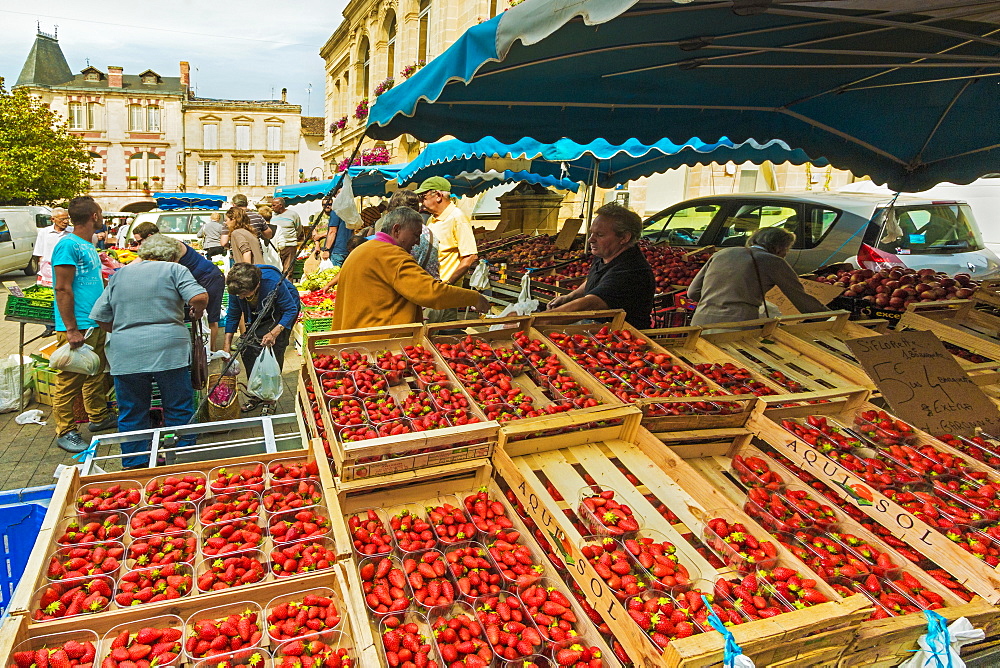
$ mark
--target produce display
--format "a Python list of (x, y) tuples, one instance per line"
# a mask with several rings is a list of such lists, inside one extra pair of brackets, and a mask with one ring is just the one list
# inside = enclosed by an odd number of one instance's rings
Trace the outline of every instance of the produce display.
[[(518, 325), (509, 329), (409, 337), (378, 343), (327, 344), (306, 353), (311, 364), (298, 392), (320, 458), (270, 453), (155, 471), (87, 477), (66, 488), (26, 599), (8, 650), (10, 667), (151, 668), (188, 664), (191, 668), (308, 668), (313, 666), (587, 668), (661, 664), (680, 656), (706, 664), (722, 662), (723, 639), (713, 625), (737, 626), (744, 651), (780, 660), (794, 655), (805, 638), (815, 651), (834, 651), (816, 624), (844, 630), (835, 651), (851, 651), (849, 633), (872, 633), (881, 619), (894, 618), (892, 651), (906, 658), (928, 626), (923, 611), (965, 615), (990, 629), (992, 608), (984, 581), (1000, 564), (1000, 440), (986, 433), (927, 435), (889, 410), (860, 400), (775, 405), (722, 428), (702, 417), (732, 416), (759, 397), (805, 390), (794, 378), (816, 378), (787, 360), (742, 357), (749, 368), (705, 354), (698, 363), (680, 347), (662, 349), (634, 330), (603, 326)], [(494, 447), (468, 459), (420, 459), (422, 455), (480, 444), (469, 435), (489, 418)], [(344, 468), (412, 457), (402, 468), (347, 479)], [(927, 524), (924, 542), (894, 527), (891, 521)], [(894, 517), (883, 521), (871, 507), (892, 500)], [(864, 484), (850, 485), (828, 471), (841, 466)], [(665, 266), (687, 257), (660, 249)], [(682, 422), (647, 423), (650, 418), (685, 418)], [(360, 448), (377, 439), (370, 461)], [(349, 446), (366, 456), (343, 460)], [(640, 425), (667, 424), (645, 435)]]
[(952, 276), (929, 269), (914, 269), (903, 267), (893, 267), (876, 271), (869, 269), (858, 269), (817, 276), (817, 281), (844, 288), (843, 296), (860, 299), (879, 307), (902, 310), (911, 303), (953, 299), (968, 299), (979, 285), (969, 274), (960, 273)]
[(306, 291), (314, 291), (324, 287), (328, 283), (340, 272), (340, 266), (328, 269), (320, 270), (304, 276), (296, 285), (299, 290)]

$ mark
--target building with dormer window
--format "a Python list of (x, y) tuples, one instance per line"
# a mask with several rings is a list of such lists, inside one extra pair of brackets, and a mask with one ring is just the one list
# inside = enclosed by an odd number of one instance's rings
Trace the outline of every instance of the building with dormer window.
[(105, 70), (89, 65), (74, 76), (55, 36), (39, 31), (15, 85), (26, 90), (65, 118), (68, 130), (80, 138), (91, 155), (91, 170), (99, 176), (91, 182), (90, 194), (108, 211), (144, 211), (156, 205), (150, 193), (193, 191), (231, 196), (239, 191), (256, 201), (272, 194), (275, 186), (298, 182), (301, 176), (322, 178), (320, 149), (314, 136), (315, 120), (308, 134), (300, 106), (287, 103), (283, 92), (281, 100), (227, 100), (197, 97), (191, 93), (189, 62), (180, 61), (179, 76), (169, 77), (148, 69), (136, 75), (125, 74), (121, 67), (109, 66)]

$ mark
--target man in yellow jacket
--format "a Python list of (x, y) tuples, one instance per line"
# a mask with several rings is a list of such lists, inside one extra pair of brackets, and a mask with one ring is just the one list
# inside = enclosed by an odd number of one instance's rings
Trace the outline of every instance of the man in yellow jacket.
[(486, 312), (489, 307), (487, 300), (475, 291), (449, 285), (431, 277), (410, 255), (410, 251), (420, 237), (423, 221), (419, 213), (407, 207), (400, 207), (386, 214), (385, 231), (376, 233), (375, 238), (362, 244), (349, 254), (340, 271), (332, 326), (333, 330), (355, 329), (422, 322), (421, 307), (436, 309), (474, 307), (481, 312)]

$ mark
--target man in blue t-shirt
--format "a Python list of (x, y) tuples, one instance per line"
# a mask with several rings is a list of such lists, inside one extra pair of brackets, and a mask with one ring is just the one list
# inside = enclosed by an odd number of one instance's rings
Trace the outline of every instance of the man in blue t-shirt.
[(56, 421), (58, 447), (68, 452), (77, 453), (87, 449), (88, 445), (77, 431), (73, 407), (76, 397), (82, 393), (91, 433), (117, 428), (117, 416), (110, 412), (107, 406), (108, 380), (105, 370), (105, 333), (89, 315), (104, 289), (101, 261), (92, 241), (95, 230), (103, 224), (101, 208), (90, 196), (83, 196), (72, 199), (68, 208), (74, 232), (60, 240), (52, 252), (53, 283), (56, 297), (55, 320), (58, 346), (68, 343), (74, 350), (85, 344), (89, 345), (100, 358), (101, 372), (92, 376), (62, 371), (56, 376), (53, 393), (53, 414)]
[(348, 245), (352, 232), (338, 215), (332, 211), (332, 201), (329, 197), (323, 200), (323, 207), (321, 215), (328, 218), (327, 231), (325, 241), (321, 241), (323, 252), (322, 259), (329, 259), (335, 267), (342, 266), (348, 254)]

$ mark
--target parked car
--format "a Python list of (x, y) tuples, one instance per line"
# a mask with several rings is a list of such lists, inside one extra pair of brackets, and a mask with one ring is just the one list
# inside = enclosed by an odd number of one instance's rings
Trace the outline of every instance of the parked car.
[(796, 242), (786, 258), (798, 274), (804, 274), (836, 263), (848, 263), (855, 267), (877, 268), (892, 265), (932, 269), (950, 274), (968, 273), (977, 279), (1000, 274), (1000, 258), (986, 247), (969, 205), (959, 200), (936, 200), (901, 195), (893, 205), (892, 217), (884, 214), (892, 197), (881, 194), (806, 193), (748, 193), (701, 197), (678, 203), (648, 218), (644, 223), (644, 238), (655, 243), (661, 241), (678, 246), (705, 247), (743, 246), (755, 230), (778, 225), (796, 234)]
[(43, 228), (52, 225), (50, 208), (42, 206), (2, 206), (0, 210), (0, 274), (21, 270), (28, 276), (36, 274), (38, 267), (33, 255), (33, 251), (39, 228)]
[(130, 224), (127, 238), (131, 239), (133, 229), (140, 224), (146, 222), (154, 222), (162, 233), (189, 244), (197, 244), (197, 234), (209, 219), (211, 214), (218, 209), (188, 208), (190, 209), (154, 210), (137, 214)]

